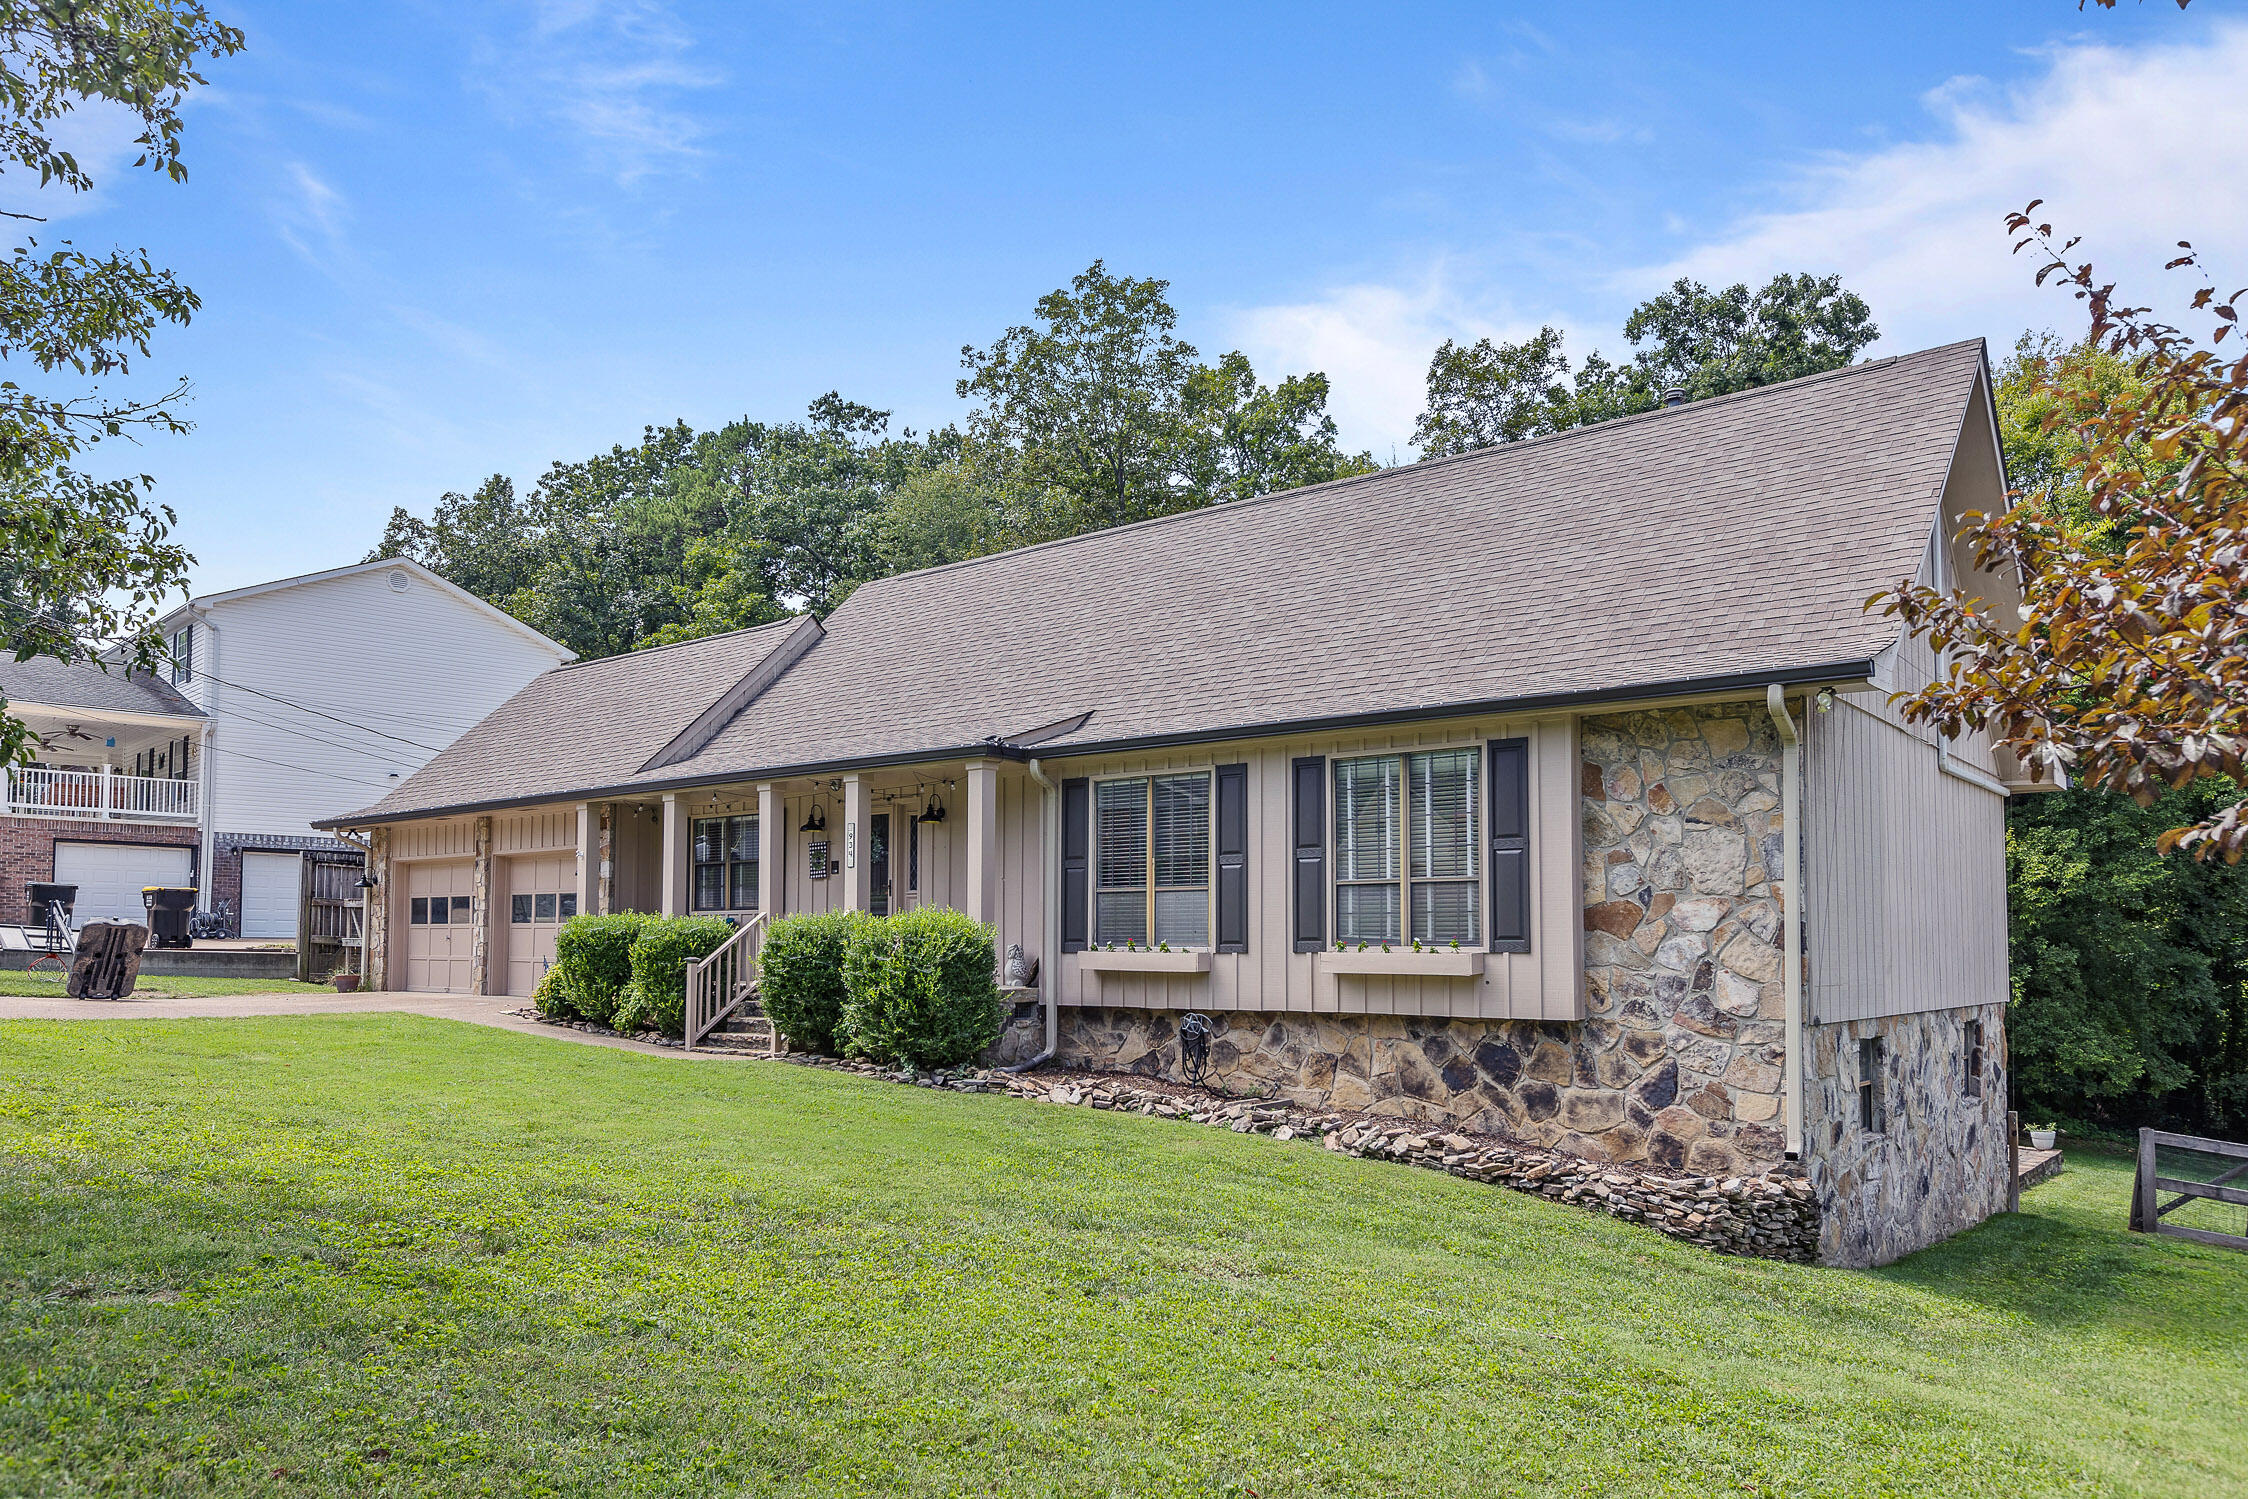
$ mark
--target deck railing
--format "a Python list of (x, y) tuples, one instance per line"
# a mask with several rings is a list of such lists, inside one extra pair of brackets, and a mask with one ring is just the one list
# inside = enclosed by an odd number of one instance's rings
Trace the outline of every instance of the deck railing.
[(73, 820), (109, 820), (151, 822), (194, 822), (198, 818), (199, 784), (196, 780), (136, 776), (107, 769), (69, 769), (38, 767), (10, 767), (5, 777), (5, 798), (0, 806), (8, 815)]
[(683, 1037), (686, 1048), (693, 1048), (749, 996), (757, 979), (758, 957), (768, 916), (761, 911), (741, 924), (727, 942), (704, 958), (691, 961), (687, 973)]

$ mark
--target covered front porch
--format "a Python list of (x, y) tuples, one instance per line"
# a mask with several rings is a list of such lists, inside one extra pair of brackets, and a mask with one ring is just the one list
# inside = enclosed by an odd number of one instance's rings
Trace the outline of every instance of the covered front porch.
[(26, 704), (10, 704), (39, 740), (33, 764), (9, 767), (0, 782), (0, 812), (8, 816), (71, 821), (193, 825), (200, 821), (200, 742), (204, 721), (194, 717), (123, 713)]

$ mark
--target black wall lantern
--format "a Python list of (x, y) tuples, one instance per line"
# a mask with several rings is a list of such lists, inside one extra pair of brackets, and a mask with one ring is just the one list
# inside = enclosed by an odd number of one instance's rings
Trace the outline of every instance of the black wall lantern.
[(827, 826), (822, 808), (815, 806), (799, 828), (799, 832), (815, 832), (824, 831)]
[(932, 797), (923, 813), (915, 821), (924, 824), (938, 824), (944, 822), (946, 817), (945, 809), (939, 799)]

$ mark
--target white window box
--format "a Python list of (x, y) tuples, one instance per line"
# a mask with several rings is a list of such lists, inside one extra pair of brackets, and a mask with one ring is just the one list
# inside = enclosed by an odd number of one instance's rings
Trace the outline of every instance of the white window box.
[(1474, 949), (1413, 951), (1409, 946), (1385, 951), (1371, 946), (1364, 950), (1327, 950), (1317, 954), (1320, 971), (1341, 975), (1392, 975), (1470, 979), (1483, 973), (1486, 952)]
[(1096, 972), (1185, 974), (1207, 973), (1211, 965), (1211, 953), (1206, 950), (1155, 951), (1141, 950), (1089, 950), (1077, 955), (1085, 970)]

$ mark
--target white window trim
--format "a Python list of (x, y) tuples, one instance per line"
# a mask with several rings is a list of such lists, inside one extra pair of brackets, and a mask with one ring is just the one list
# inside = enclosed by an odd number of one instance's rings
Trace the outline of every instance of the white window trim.
[[(1411, 857), (1410, 758), (1417, 755), (1467, 751), (1475, 757), (1474, 907), (1477, 937), (1460, 945), (1459, 951), (1482, 951), (1489, 947), (1489, 788), (1488, 744), (1482, 739), (1330, 754), (1327, 759), (1325, 796), (1328, 803), (1325, 833), (1328, 896), (1327, 927), (1330, 945), (1355, 950), (1357, 941), (1340, 938), (1339, 890), (1346, 886), (1396, 885), (1400, 895), (1400, 936), (1390, 945), (1393, 950), (1412, 950)], [(1341, 879), (1337, 829), (1340, 801), (1336, 788), (1336, 768), (1347, 762), (1393, 758), (1400, 762), (1398, 873), (1396, 881), (1353, 881)], [(1426, 951), (1450, 951), (1446, 943), (1423, 944)], [(1427, 880), (1420, 883), (1466, 884), (1462, 880)]]
[(1204, 886), (1206, 896), (1205, 927), (1209, 940), (1194, 946), (1172, 944), (1172, 952), (1214, 952), (1216, 931), (1216, 827), (1217, 805), (1215, 762), (1207, 764), (1091, 777), (1088, 789), (1088, 811), (1091, 824), (1088, 872), (1092, 908), (1089, 950), (1101, 950), (1107, 945), (1099, 940), (1100, 872), (1099, 843), (1099, 790), (1102, 785), (1123, 782), (1138, 782), (1148, 786), (1145, 905), (1147, 939), (1139, 945), (1147, 950), (1155, 948), (1155, 898), (1160, 888), (1175, 890), (1192, 887), (1160, 887), (1155, 883), (1153, 781), (1160, 778), (1201, 775), (1209, 782), (1206, 872)]

